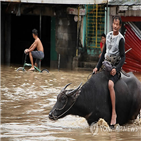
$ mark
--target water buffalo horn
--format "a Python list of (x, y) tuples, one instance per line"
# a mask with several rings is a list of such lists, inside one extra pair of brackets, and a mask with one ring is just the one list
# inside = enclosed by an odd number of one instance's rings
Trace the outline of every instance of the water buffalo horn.
[(62, 89), (61, 91), (64, 91), (71, 83), (69, 83), (63, 88)]
[(66, 93), (67, 96), (71, 96), (72, 95), (81, 87), (82, 83), (80, 83), (80, 84), (77, 88), (73, 90), (68, 93)]

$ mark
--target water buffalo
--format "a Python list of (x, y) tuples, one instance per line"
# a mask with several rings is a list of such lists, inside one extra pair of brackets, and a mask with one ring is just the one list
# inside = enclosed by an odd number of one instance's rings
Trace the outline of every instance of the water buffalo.
[[(57, 101), (53, 108), (52, 109), (49, 114), (49, 118), (53, 120), (56, 120), (70, 114), (73, 115), (78, 115), (85, 118), (90, 126), (92, 122), (96, 122), (100, 119), (98, 118), (102, 118), (109, 124), (110, 124), (111, 118), (111, 103), (110, 96), (108, 88), (108, 79), (109, 75), (105, 71), (101, 71), (101, 72), (94, 74), (81, 88), (81, 83), (76, 89), (72, 90), (66, 90), (67, 86), (71, 85), (69, 84), (68, 84), (62, 89), (60, 93), (57, 97)], [(131, 76), (128, 76), (122, 75), (119, 81), (116, 83), (115, 88), (116, 102), (117, 122), (121, 125), (125, 124), (126, 123), (130, 120), (136, 119), (137, 115), (138, 115), (141, 108), (141, 84), (139, 80), (131, 73), (128, 74)]]

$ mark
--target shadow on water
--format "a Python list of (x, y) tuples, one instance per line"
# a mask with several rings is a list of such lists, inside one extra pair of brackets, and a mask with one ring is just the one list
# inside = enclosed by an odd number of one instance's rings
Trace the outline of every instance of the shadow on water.
[[(127, 125), (123, 127), (117, 125), (116, 129), (112, 130), (112, 131), (107, 127), (105, 123), (100, 121), (96, 124), (93, 124), (90, 128), (85, 119), (77, 116), (73, 116), (69, 115), (64, 118), (57, 121), (52, 121), (48, 119), (49, 112), (53, 106), (56, 101), (56, 97), (62, 88), (68, 83), (73, 83), (69, 87), (70, 89), (79, 86), (80, 82), (85, 83), (90, 72), (86, 72), (84, 71), (80, 72), (70, 71), (65, 71), (51, 70), (49, 74), (45, 73), (31, 72), (19, 72), (15, 71), (17, 67), (9, 67), (2, 66), (1, 71), (1, 133), (1, 137), (2, 141), (23, 141), (54, 140), (66, 141), (75, 140), (86, 140), (90, 141), (92, 140), (105, 141), (109, 140), (113, 141), (118, 140), (141, 140), (141, 125), (139, 124), (139, 120), (131, 124)], [(141, 82), (141, 74), (134, 74), (136, 75)]]

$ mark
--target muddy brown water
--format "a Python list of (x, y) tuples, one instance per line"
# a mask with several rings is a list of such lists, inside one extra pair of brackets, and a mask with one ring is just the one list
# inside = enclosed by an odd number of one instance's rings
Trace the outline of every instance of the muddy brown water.
[[(17, 67), (8, 67), (2, 66), (1, 69), (1, 140), (4, 141), (53, 141), (51, 140), (61, 141), (65, 140), (66, 141), (76, 140), (80, 141), (84, 140), (88, 141), (95, 140), (101, 141), (105, 141), (112, 140), (110, 141), (123, 140), (136, 140), (141, 141), (141, 121), (138, 119), (131, 123), (121, 127), (122, 126), (117, 125), (116, 129), (112, 130), (112, 131), (106, 126), (104, 122), (98, 122), (102, 125), (98, 127), (98, 123), (91, 126), (89, 127), (85, 119), (81, 117), (75, 116), (70, 115), (56, 121), (49, 120), (48, 115), (53, 106), (56, 101), (57, 94), (60, 92), (61, 88), (65, 86), (68, 82), (73, 84), (68, 87), (71, 88), (76, 88), (82, 81), (83, 85), (87, 80), (87, 77), (90, 72), (80, 71), (82, 72), (70, 71), (65, 71), (51, 70), (49, 74), (45, 73), (31, 72), (19, 72), (15, 71)], [(137, 78), (141, 81), (141, 74), (136, 73)]]

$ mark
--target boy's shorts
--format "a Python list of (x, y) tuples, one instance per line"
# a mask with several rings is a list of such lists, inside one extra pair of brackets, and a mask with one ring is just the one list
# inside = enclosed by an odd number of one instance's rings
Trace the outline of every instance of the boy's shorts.
[(44, 53), (41, 51), (33, 51), (31, 52), (34, 59), (35, 57), (36, 59), (35, 63), (37, 63), (38, 64), (40, 60), (42, 60), (44, 57)]
[(114, 84), (120, 79), (121, 75), (120, 73), (117, 73), (113, 76), (111, 75), (109, 80), (113, 81)]

